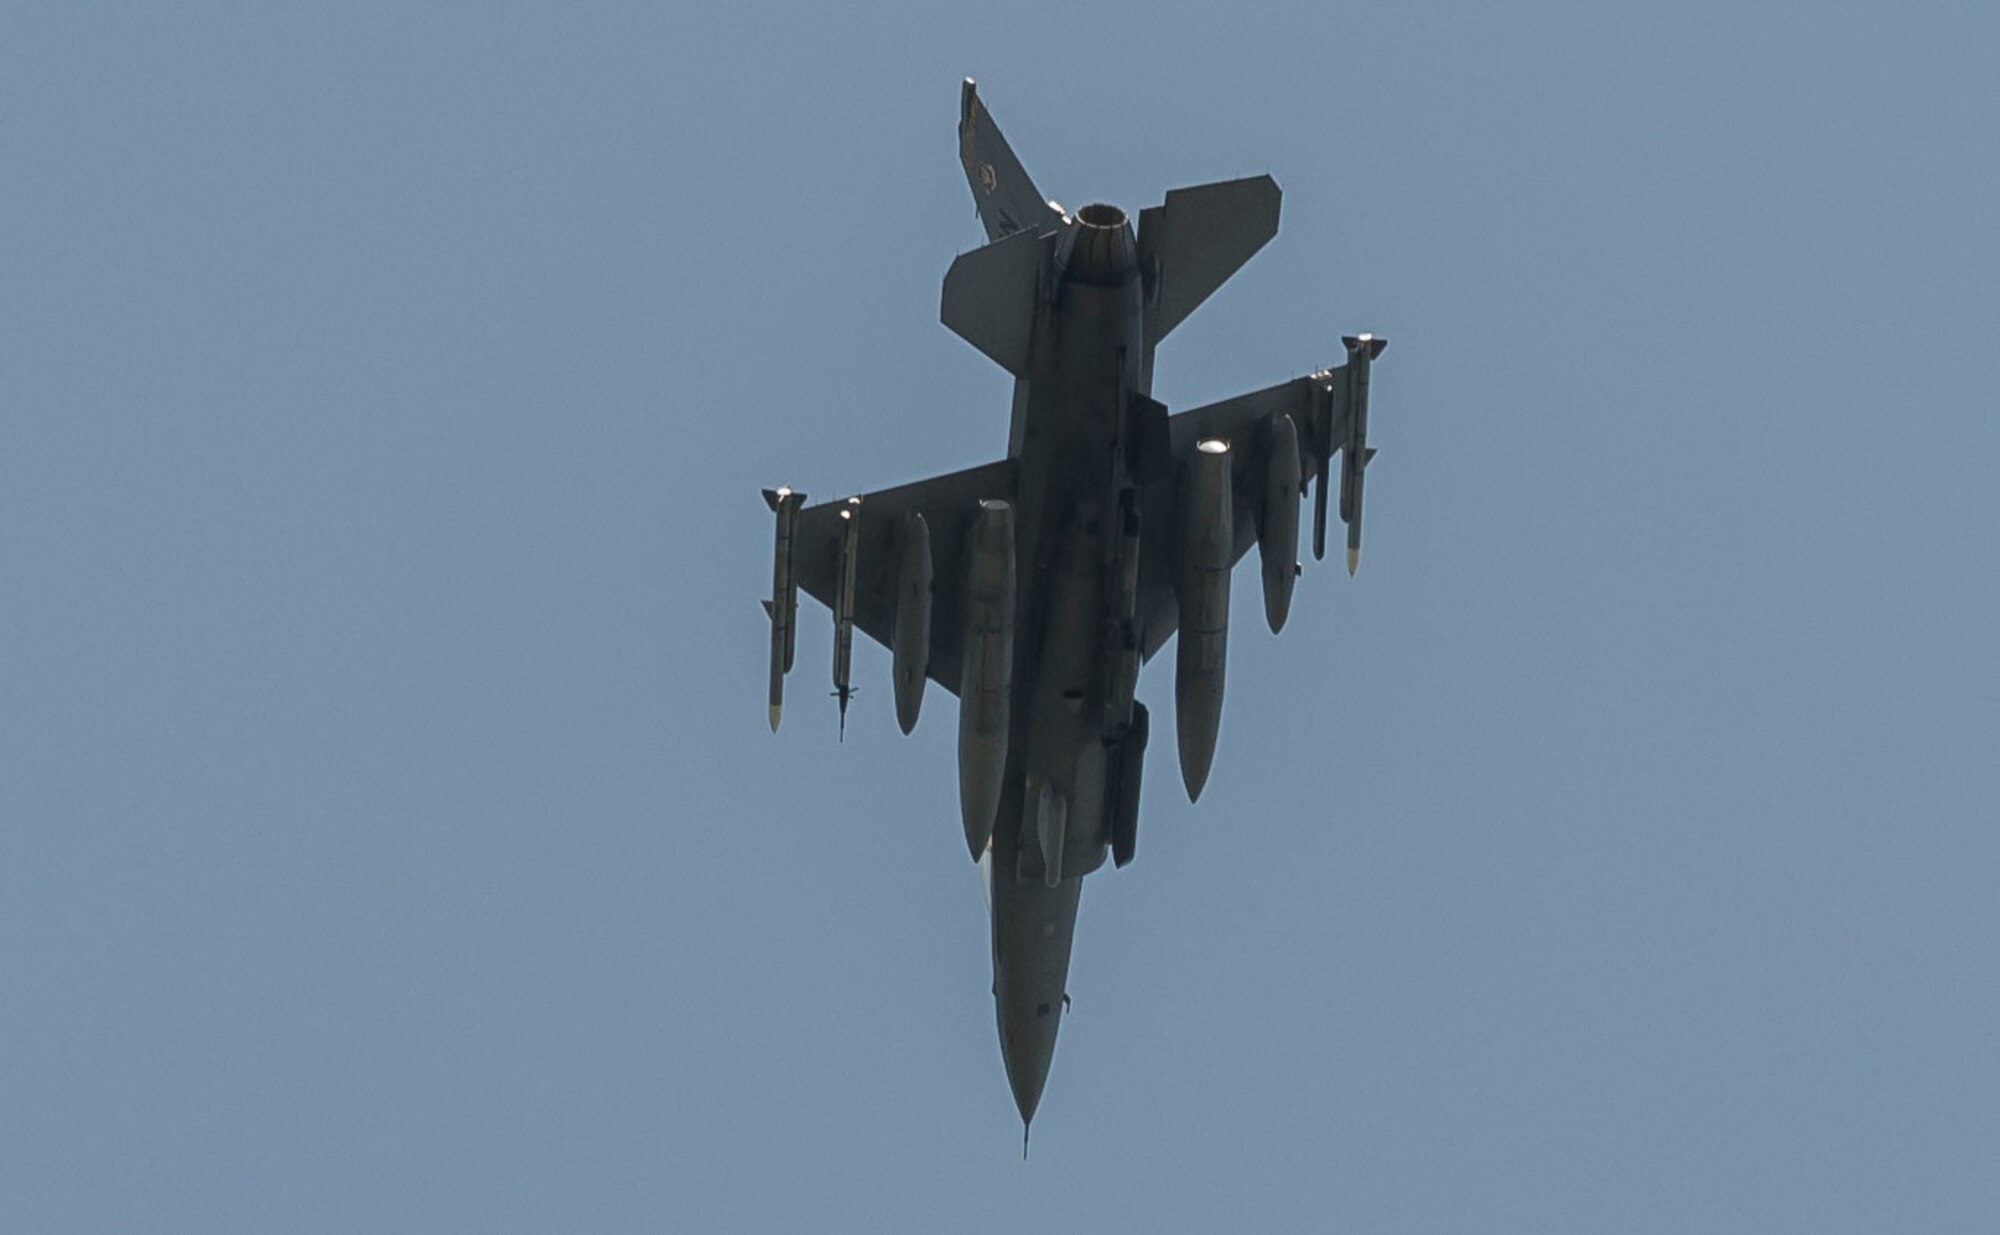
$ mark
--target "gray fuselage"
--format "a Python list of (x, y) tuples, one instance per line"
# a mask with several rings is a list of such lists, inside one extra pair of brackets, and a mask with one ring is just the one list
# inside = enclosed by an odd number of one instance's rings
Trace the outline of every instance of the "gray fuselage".
[[(996, 1011), (1005, 1067), (1022, 1119), (1031, 1121), (1046, 1080), (1060, 1023), (1082, 876), (1102, 865), (1109, 845), (1111, 740), (1130, 717), (1106, 717), (1105, 658), (1138, 655), (1106, 637), (1121, 490), (1131, 485), (1121, 438), (1129, 398), (1150, 393), (1140, 274), (1132, 230), (1123, 212), (1101, 205), (1082, 208), (1058, 248), (1052, 293), (1038, 317), (1030, 376), (1017, 379), (1009, 453), (1015, 461), (1018, 574), (1012, 718), (1005, 776), (985, 872), (990, 882)], [(1060, 875), (1049, 878), (1051, 856)]]

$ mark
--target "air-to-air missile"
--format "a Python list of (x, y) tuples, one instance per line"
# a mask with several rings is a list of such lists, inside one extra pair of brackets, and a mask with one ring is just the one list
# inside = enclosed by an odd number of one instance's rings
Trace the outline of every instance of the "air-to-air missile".
[(837, 598), (834, 608), (835, 628), (833, 675), (834, 693), (838, 700), (840, 733), (843, 740), (845, 719), (852, 692), (850, 676), (858, 559), (859, 555), (861, 498), (853, 497), (839, 513), (843, 528), (839, 558)]
[(1007, 758), (1013, 687), (1014, 622), (1016, 597), (1015, 521), (1012, 504), (1001, 500), (983, 500), (966, 534), (964, 608), (965, 635), (962, 644), (958, 752), (961, 807), (965, 838), (975, 861), (985, 851), (997, 816)]
[(766, 503), (776, 515), (776, 541), (774, 555), (773, 595), (764, 605), (772, 624), (768, 692), (769, 724), (775, 734), (780, 724), (783, 702), (783, 680), (793, 663), (796, 639), (796, 611), (797, 581), (794, 571), (793, 548), (797, 514), (807, 496), (785, 487), (762, 490)]
[(1225, 680), (1230, 580), (1234, 532), (1229, 442), (1208, 438), (1198, 443), (1187, 459), (1180, 489), (1180, 548), (1174, 586), (1179, 612), (1175, 689), (1177, 737), (1184, 784), (1191, 801), (1198, 799), (1209, 774), (1217, 740)]
[[(1370, 363), (1386, 348), (1388, 340), (1371, 334), (1343, 337), (1350, 362), (1339, 371), (1345, 382), (1338, 392), (1330, 385), (1321, 388), (1319, 408), (1316, 412), (1319, 462), (1314, 499), (1314, 559), (1324, 558), (1331, 457), (1337, 449), (1342, 457), (1339, 515), (1347, 527), (1347, 567), (1351, 576), (1357, 571), (1360, 548), (1363, 474), (1376, 451), (1366, 445)], [(1336, 425), (1342, 420), (1332, 409), (1337, 396), (1344, 405), (1346, 434), (1339, 442), (1332, 439)]]
[(1347, 527), (1347, 569), (1351, 576), (1357, 571), (1360, 549), (1363, 482), (1366, 465), (1376, 452), (1366, 445), (1368, 398), (1371, 362), (1387, 346), (1387, 340), (1367, 334), (1342, 338), (1350, 359), (1346, 367), (1349, 437), (1342, 449), (1342, 481), (1340, 495), (1340, 514)]

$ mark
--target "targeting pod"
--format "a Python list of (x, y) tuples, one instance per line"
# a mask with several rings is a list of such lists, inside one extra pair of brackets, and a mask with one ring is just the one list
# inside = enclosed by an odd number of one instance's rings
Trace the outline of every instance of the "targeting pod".
[(774, 734), (779, 727), (783, 702), (783, 678), (792, 666), (794, 656), (797, 583), (793, 568), (793, 547), (797, 515), (806, 498), (805, 494), (781, 487), (762, 491), (763, 496), (775, 516), (776, 532), (772, 597), (763, 604), (772, 624), (768, 694), (769, 722)]
[(834, 695), (838, 698), (840, 734), (843, 741), (845, 717), (852, 692), (850, 674), (859, 544), (861, 498), (853, 497), (840, 509), (841, 533), (835, 607), (835, 634), (833, 660)]
[(933, 568), (928, 525), (920, 513), (911, 513), (904, 522), (892, 644), (894, 696), (898, 723), (905, 736), (914, 730), (923, 698), (929, 658)]
[(987, 847), (999, 806), (1008, 750), (1011, 713), (1016, 586), (1015, 527), (1013, 506), (1003, 500), (984, 500), (967, 531), (958, 751), (962, 820), (968, 848), (976, 862)]
[(1067, 796), (1046, 781), (1038, 782), (1031, 776), (1028, 782), (1028, 796), (1035, 809), (1036, 837), (1043, 864), (1043, 879), (1046, 887), (1053, 889), (1059, 886), (1063, 877), (1064, 856), (1067, 843), (1067, 825), (1069, 805)]
[(1115, 865), (1122, 868), (1132, 860), (1135, 852), (1139, 800), (1143, 770), (1143, 759), (1149, 736), (1149, 715), (1143, 704), (1134, 703), (1132, 721), (1118, 748), (1118, 763), (1111, 817), (1111, 848)]

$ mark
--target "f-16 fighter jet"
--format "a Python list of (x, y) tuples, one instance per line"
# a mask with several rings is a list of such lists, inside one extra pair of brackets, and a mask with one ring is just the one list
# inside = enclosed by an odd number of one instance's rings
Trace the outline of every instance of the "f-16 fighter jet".
[(943, 279), (942, 323), (1016, 377), (1006, 457), (970, 469), (813, 506), (788, 488), (764, 491), (776, 519), (768, 715), (775, 732), (794, 648), (798, 588), (827, 605), (834, 616), (833, 684), (844, 732), (855, 628), (891, 649), (896, 717), (905, 734), (914, 729), (929, 679), (957, 696), (959, 796), (965, 843), (989, 885), (996, 1008), (1002, 1060), (1026, 1133), (1044, 1089), (1062, 1016), (1081, 881), (1110, 857), (1119, 868), (1133, 860), (1149, 715), (1133, 694), (1139, 670), (1176, 632), (1175, 727), (1182, 784), (1193, 801), (1208, 779), (1221, 719), (1232, 566), (1256, 545), (1266, 620), (1274, 633), (1285, 623), (1295, 579), (1301, 497), (1313, 493), (1312, 554), (1323, 558), (1335, 454), (1349, 574), (1358, 565), (1371, 366), (1386, 342), (1367, 333), (1345, 338), (1345, 364), (1173, 416), (1151, 393), (1155, 348), (1276, 233), (1281, 192), (1269, 175), (1173, 190), (1137, 218), (1108, 203), (1069, 210), (1041, 196), (967, 80), (962, 87), (958, 153), (990, 242), (957, 258)]

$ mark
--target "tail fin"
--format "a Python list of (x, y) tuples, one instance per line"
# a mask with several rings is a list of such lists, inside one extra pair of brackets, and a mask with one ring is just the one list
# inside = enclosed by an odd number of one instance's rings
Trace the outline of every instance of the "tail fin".
[(1139, 260), (1148, 282), (1147, 334), (1154, 343), (1171, 331), (1276, 234), (1281, 192), (1273, 179), (1266, 175), (1169, 191), (1162, 206), (1142, 210), (1138, 234)]
[(1041, 196), (977, 95), (974, 81), (968, 78), (963, 81), (959, 128), (959, 155), (990, 242), (1024, 230), (1035, 230), (1061, 222), (1060, 213)]

